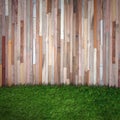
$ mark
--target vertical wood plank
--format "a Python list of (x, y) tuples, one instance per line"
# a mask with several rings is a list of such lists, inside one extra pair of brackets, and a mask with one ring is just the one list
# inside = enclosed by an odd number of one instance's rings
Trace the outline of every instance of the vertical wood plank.
[(0, 64), (0, 88), (2, 85), (2, 64)]
[(46, 0), (46, 13), (49, 14), (47, 13), (51, 12), (52, 2), (52, 0)]
[(54, 36), (54, 41), (55, 39), (54, 44), (54, 53), (55, 51), (54, 56), (54, 66), (55, 64), (54, 69), (54, 76), (55, 84), (59, 84), (60, 80), (59, 82), (60, 75), (59, 77), (59, 69), (61, 68), (58, 67), (59, 63), (58, 58), (59, 52), (58, 54), (59, 44), (58, 46), (59, 42), (59, 40), (58, 31), (59, 33), (58, 28), (58, 0), (54, 0), (55, 4), (54, 2), (55, 7), (54, 11), (55, 9), (55, 29), (54, 33), (55, 31)]
[(39, 57), (40, 59), (39, 55), (40, 55), (39, 51), (40, 47), (39, 49), (40, 46), (39, 35), (39, 20), (40, 22), (39, 18), (40, 20), (39, 14), (40, 16), (39, 11), (40, 13), (39, 9), (40, 5), (39, 7), (40, 3), (39, 2), (41, 1), (37, 0), (36, 1), (36, 84), (39, 84), (40, 82), (39, 74), (40, 72), (39, 73), (40, 69), (39, 66), (40, 68), (39, 61)]
[[(82, 82), (81, 78), (82, 80), (82, 75), (81, 70), (82, 72), (82, 63), (81, 65), (82, 61), (80, 60), (82, 60), (81, 56), (82, 58), (82, 43), (81, 45), (82, 41), (82, 36), (81, 38), (82, 30), (82, 7), (81, 9), (82, 0), (79, 0), (78, 3), (79, 19), (79, 84), (83, 83)], [(71, 29), (72, 29), (72, 28), (71, 27)]]
[(23, 60), (24, 56), (24, 21), (22, 19), (20, 22), (20, 62), (23, 63), (24, 62), (24, 58)]
[(11, 86), (12, 84), (11, 69), (11, 56), (12, 44), (11, 45), (12, 41), (10, 40), (9, 39), (8, 46), (8, 85)]
[(0, 86), (2, 86), (2, 1), (0, 1)]
[(12, 46), (12, 50), (11, 57), (11, 62), (13, 66), (14, 63), (14, 45), (15, 47), (14, 43), (15, 35), (14, 30), (15, 32), (15, 26), (13, 22), (12, 27), (11, 33), (12, 35), (12, 44), (11, 42)]
[(115, 55), (116, 51), (115, 48), (116, 50), (116, 22), (114, 20), (112, 23), (112, 63), (115, 64), (115, 58), (116, 60), (115, 56), (116, 58), (116, 53)]
[(5, 64), (5, 45), (6, 41), (5, 36), (2, 36), (2, 86), (5, 86), (6, 81), (5, 80), (5, 71), (6, 73)]
[[(120, 87), (120, 50), (119, 43), (120, 45), (120, 40), (118, 42), (118, 87)], [(120, 14), (119, 10), (120, 12), (120, 7), (118, 7), (118, 25), (119, 23), (118, 32), (118, 39), (120, 39), (120, 34), (119, 35), (120, 31)], [(118, 0), (118, 6), (120, 6), (120, 1)]]
[(42, 34), (42, 41), (43, 39), (42, 44), (43, 42), (42, 46), (43, 50), (42, 48), (42, 55), (43, 53), (42, 58), (42, 62), (43, 60), (42, 65), (42, 84), (46, 84), (47, 83), (46, 76), (47, 72), (46, 71), (46, 37), (47, 23), (47, 17), (45, 7), (46, 9), (45, 5), (46, 7), (46, 2), (42, 0), (42, 19), (41, 23), (42, 27), (41, 25), (42, 29), (41, 27), (42, 31), (41, 30)]
[(2, 62), (2, 15), (0, 15), (0, 65)]
[(38, 79), (40, 79), (39, 83), (42, 84), (42, 37), (41, 36), (39, 37), (40, 41), (39, 43), (40, 45), (39, 51), (40, 50), (39, 52), (40, 56), (39, 55), (40, 59), (40, 65), (39, 63), (40, 67), (40, 71), (39, 75), (40, 73), (40, 78)]

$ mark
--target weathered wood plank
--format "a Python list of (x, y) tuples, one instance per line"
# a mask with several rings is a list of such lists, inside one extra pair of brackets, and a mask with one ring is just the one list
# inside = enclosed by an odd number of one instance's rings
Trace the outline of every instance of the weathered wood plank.
[(2, 62), (2, 16), (0, 14), (0, 65)]
[(118, 47), (118, 87), (120, 87), (120, 46), (119, 48), (120, 40), (120, 33), (119, 35), (120, 31), (120, 11), (119, 13), (120, 9), (120, 6), (119, 8), (120, 4), (120, 1), (118, 0), (117, 4), (118, 6), (118, 10), (117, 8), (118, 12), (117, 11), (118, 14), (117, 15), (118, 19), (117, 17), (118, 23), (118, 27), (119, 25), (118, 30), (118, 37), (119, 41), (118, 39), (118, 45), (117, 43)]
[(52, 0), (46, 0), (46, 13), (49, 14), (47, 13), (51, 12), (52, 2)]
[(116, 60), (115, 62), (116, 58), (115, 59), (116, 55), (116, 53), (115, 55), (116, 51), (116, 22), (114, 20), (112, 23), (112, 63), (115, 64)]
[(41, 1), (37, 0), (36, 1), (36, 65), (37, 63), (36, 68), (36, 84), (39, 84), (40, 82), (40, 77), (39, 72), (40, 74), (40, 67), (39, 69), (40, 65), (39, 66), (40, 59), (39, 61), (40, 56), (39, 58), (40, 52), (39, 54), (40, 49), (39, 51), (40, 47), (39, 49), (40, 45), (39, 32), (39, 23), (40, 19), (39, 21), (40, 17), (39, 15), (41, 14), (39, 14), (40, 10), (39, 12), (40, 3), (39, 2)]
[(40, 56), (39, 54), (40, 60), (40, 64), (39, 62), (40, 67), (39, 67), (40, 69), (39, 73), (40, 71), (39, 75), (40, 73), (39, 83), (42, 84), (42, 36), (39, 37), (40, 41), (39, 42), (40, 46), (39, 50), (41, 50), (39, 52)]
[(24, 61), (24, 21), (22, 21), (24, 20), (20, 21), (20, 62), (23, 63)]
[(54, 2), (55, 8), (54, 7), (55, 13), (55, 24), (54, 22), (55, 26), (55, 28), (54, 35), (55, 33), (54, 38), (55, 42), (54, 40), (55, 43), (53, 44), (55, 45), (54, 48), (54, 76), (55, 74), (54, 78), (55, 84), (59, 84), (58, 71), (59, 73), (58, 63), (59, 65), (58, 60), (58, 46), (59, 48), (58, 43), (59, 38), (58, 33), (58, 0), (55, 0), (55, 4)]
[(5, 58), (6, 60), (5, 53), (6, 52), (5, 47), (6, 40), (5, 36), (2, 36), (2, 86), (5, 86), (6, 81), (5, 78), (5, 74), (6, 70), (5, 65)]
[(97, 23), (98, 25), (97, 20), (97, 12), (98, 14), (97, 9), (97, 0), (94, 0), (94, 48), (97, 48)]
[(39, 33), (42, 33), (42, 41), (43, 39), (42, 44), (42, 84), (46, 84), (47, 83), (46, 80), (47, 82), (46, 77), (46, 73), (47, 75), (46, 70), (46, 37), (47, 23), (46, 25), (47, 21), (46, 9), (45, 5), (46, 7), (45, 1), (42, 0), (41, 2), (42, 6), (41, 5), (42, 9), (42, 14), (41, 12), (42, 16), (42, 20), (40, 24), (42, 25), (41, 28), (41, 32)]
[[(82, 82), (82, 75), (81, 70), (82, 72), (81, 68), (82, 70), (82, 61), (81, 63), (82, 57), (81, 59), (82, 53), (82, 43), (81, 45), (82, 41), (82, 36), (81, 38), (82, 30), (82, 7), (81, 9), (82, 0), (78, 0), (78, 4), (79, 18), (79, 84), (83, 83)], [(72, 29), (72, 28), (71, 27), (71, 29)]]
[(11, 57), (12, 46), (12, 42), (13, 41), (9, 40), (8, 45), (8, 85), (11, 86), (12, 84), (11, 69), (11, 59), (12, 55)]
[(0, 64), (0, 88), (2, 85), (2, 64)]

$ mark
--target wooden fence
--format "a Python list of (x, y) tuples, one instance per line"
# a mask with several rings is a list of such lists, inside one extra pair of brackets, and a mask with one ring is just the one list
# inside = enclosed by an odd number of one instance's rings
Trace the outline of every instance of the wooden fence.
[(79, 85), (79, 84), (115, 86), (120, 88), (120, 0), (0, 0), (0, 86), (8, 85), (29, 84), (74, 84)]

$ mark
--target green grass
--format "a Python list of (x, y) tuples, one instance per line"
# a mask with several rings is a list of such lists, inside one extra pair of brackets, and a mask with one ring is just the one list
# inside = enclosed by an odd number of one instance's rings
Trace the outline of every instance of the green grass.
[(77, 86), (52, 86), (48, 85), (50, 86), (16, 86), (0, 88), (0, 120), (120, 120), (120, 89), (116, 88), (100, 87)]

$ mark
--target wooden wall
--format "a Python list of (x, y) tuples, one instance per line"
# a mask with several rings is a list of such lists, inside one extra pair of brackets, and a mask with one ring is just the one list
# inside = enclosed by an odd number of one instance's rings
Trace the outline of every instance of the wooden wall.
[(0, 86), (8, 85), (29, 84), (74, 84), (79, 85), (79, 84), (115, 86), (120, 88), (120, 0), (0, 0)]

